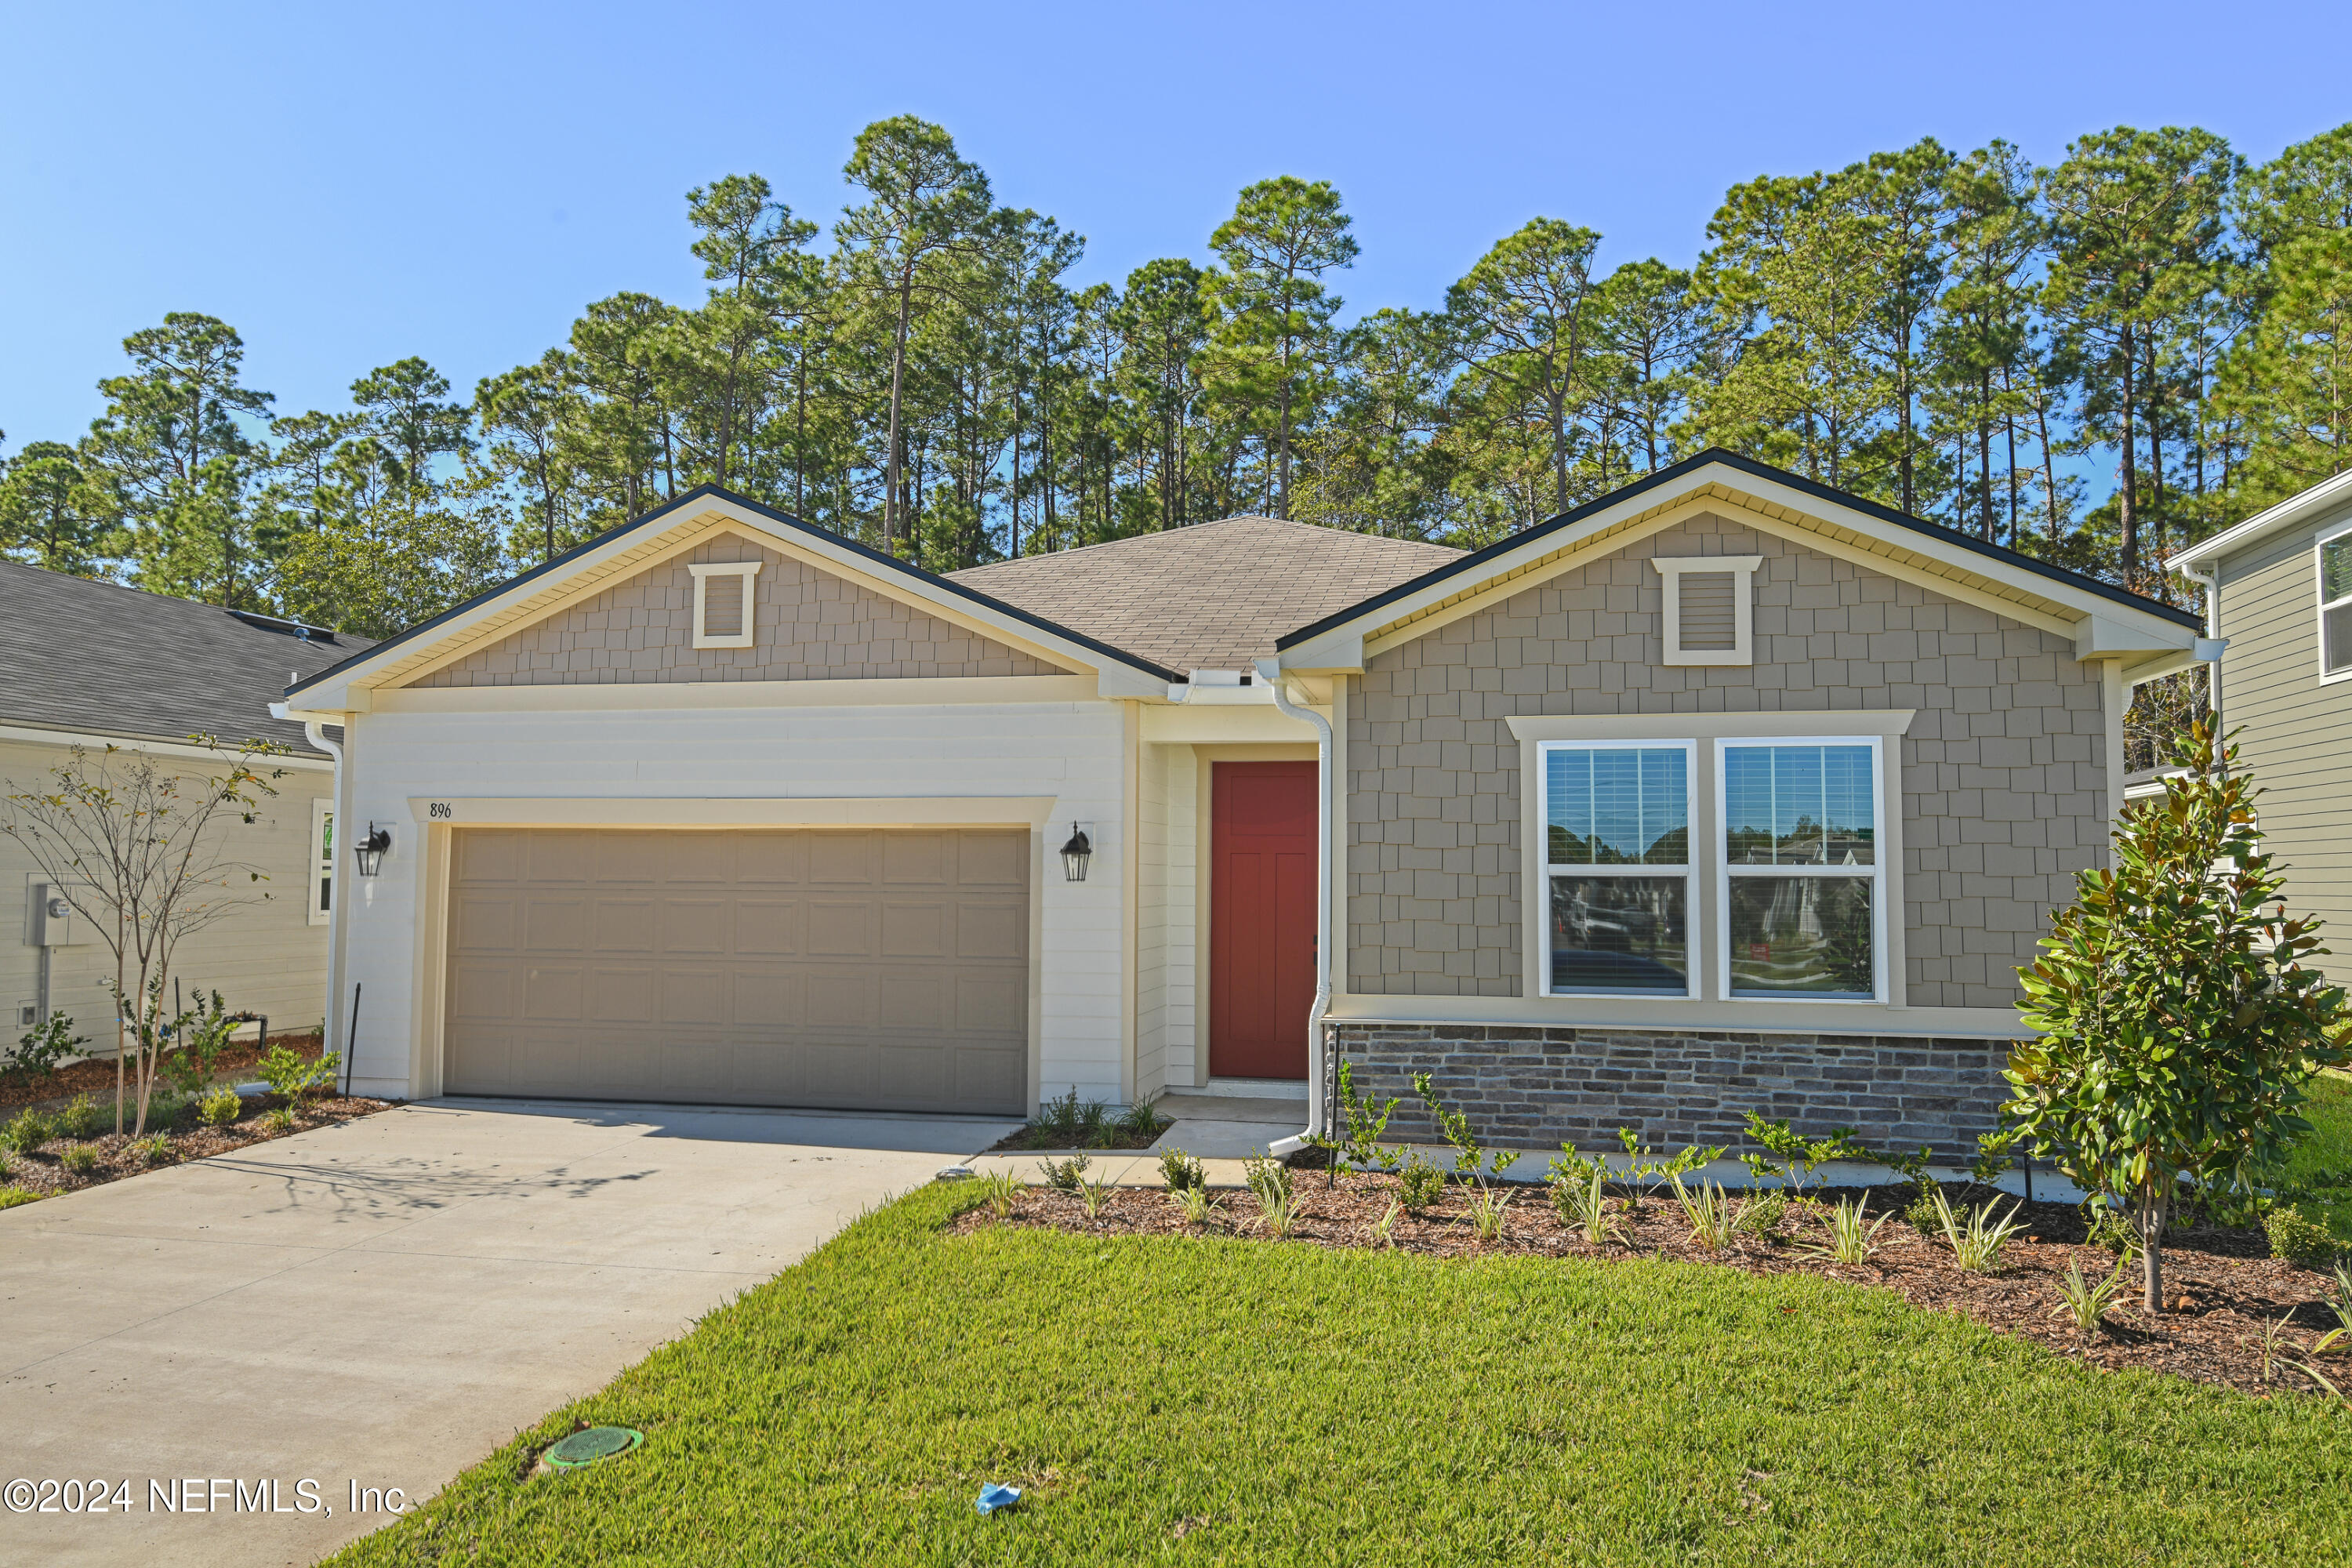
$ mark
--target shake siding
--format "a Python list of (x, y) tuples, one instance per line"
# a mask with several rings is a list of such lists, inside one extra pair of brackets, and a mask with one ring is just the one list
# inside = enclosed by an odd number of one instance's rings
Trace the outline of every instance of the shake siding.
[[(308, 925), (312, 800), (331, 797), (333, 774), (327, 770), (289, 770), (273, 783), (279, 794), (265, 798), (252, 826), (230, 817), (222, 829), (231, 854), (267, 879), (255, 884), (239, 876), (234, 897), (247, 901), (180, 942), (173, 967), (188, 996), (218, 989), (228, 1010), (266, 1014), (274, 1031), (317, 1028), (324, 1007), (328, 927)], [(36, 1001), (39, 949), (26, 945), (27, 880), (40, 874), (29, 853), (15, 839), (0, 834), (0, 886), (9, 902), (0, 911), (0, 1022), (11, 1045), (19, 1033), (18, 1008)], [(83, 943), (57, 950), (52, 970), (51, 1006), (69, 1014), (98, 1052), (113, 1049), (113, 960), (96, 932), (82, 930)], [(0, 795), (42, 786), (49, 769), (68, 761), (68, 748), (0, 742)]]
[[(2077, 662), (2070, 641), (1710, 514), (1671, 528), (1376, 657), (1352, 685), (1349, 711), (1348, 986), (1355, 994), (1511, 996), (1521, 994), (1520, 758), (1504, 721), (1516, 714), (1615, 714), (1898, 708), (1920, 710), (1901, 748), (1907, 1001), (1911, 1006), (2008, 1007), (2052, 908), (2070, 899), (2074, 873), (2100, 862), (2105, 846), (2105, 745), (2098, 668)], [(1663, 584), (1650, 555), (1762, 555), (1755, 578), (1754, 667), (1669, 667), (1663, 662)]]
[(2263, 792), (2256, 808), (2270, 846), (2286, 867), (2290, 910), (2316, 914), (2328, 924), (2322, 940), (2336, 951), (2319, 961), (2333, 981), (2352, 984), (2352, 810), (2347, 807), (2347, 781), (2352, 781), (2352, 680), (2323, 684), (2319, 671), (2316, 540), (2352, 522), (2352, 508), (2267, 541), (2224, 563), (2221, 575), (2221, 631), (2230, 640), (2223, 668), (2224, 722), (2240, 732), (2241, 756)]
[[(989, 677), (1066, 674), (1024, 653), (737, 535), (725, 533), (413, 683), (419, 688), (695, 681)], [(764, 563), (751, 583), (755, 606), (754, 646), (740, 650), (693, 647), (694, 564), (755, 560)]]

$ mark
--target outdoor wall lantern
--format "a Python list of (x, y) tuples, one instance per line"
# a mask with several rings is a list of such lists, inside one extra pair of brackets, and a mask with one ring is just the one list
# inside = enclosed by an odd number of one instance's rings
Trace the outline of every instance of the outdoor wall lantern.
[(379, 873), (383, 859), (391, 844), (391, 835), (388, 828), (371, 822), (369, 833), (353, 846), (358, 875), (362, 878), (375, 878)]
[(1067, 881), (1083, 882), (1086, 879), (1093, 850), (1090, 839), (1080, 826), (1074, 822), (1072, 836), (1061, 849)]

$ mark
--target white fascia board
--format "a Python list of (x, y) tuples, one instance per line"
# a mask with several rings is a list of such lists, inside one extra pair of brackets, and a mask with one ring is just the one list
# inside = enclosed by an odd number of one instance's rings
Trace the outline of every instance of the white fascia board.
[(1319, 674), (1360, 673), (1364, 667), (1364, 636), (1360, 626), (1332, 631), (1279, 654), (1280, 668), (1297, 674)]
[(2165, 559), (2166, 570), (2175, 572), (2200, 570), (2273, 532), (2312, 518), (2339, 504), (2352, 504), (2352, 469), (2326, 479), (2201, 542), (2175, 552)]

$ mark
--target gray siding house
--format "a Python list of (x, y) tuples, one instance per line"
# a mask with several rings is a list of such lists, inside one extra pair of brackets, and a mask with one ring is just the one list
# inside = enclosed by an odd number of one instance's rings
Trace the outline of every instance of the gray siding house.
[(349, 726), (336, 792), (341, 817), (390, 844), (366, 896), (338, 906), (334, 996), (366, 984), (355, 1071), (362, 1089), (1020, 1112), (1063, 1094), (1129, 1102), (1172, 1090), (1295, 1095), (1305, 1132), (1323, 1126), (1339, 1058), (1375, 1093), (1405, 1095), (1423, 1068), (1502, 1142), (1610, 1143), (1621, 1123), (1668, 1141), (1729, 1140), (1746, 1110), (1960, 1152), (1991, 1122), (2016, 1017), (2014, 976), (2079, 870), (2101, 863), (2123, 792), (2121, 724), (2132, 684), (2189, 661), (2199, 618), (1724, 452), (1706, 452), (1476, 553), (1263, 519), (1228, 520), (938, 576), (720, 490), (701, 489), (288, 690), (285, 717)]
[(2269, 845), (2285, 865), (2292, 908), (2326, 920), (2331, 952), (2319, 962), (2333, 982), (2352, 986), (2352, 473), (2330, 479), (2168, 560), (2168, 566), (2206, 587), (2211, 636), (2228, 640), (2216, 678), (2223, 724), (2239, 734), (2242, 758), (2263, 792), (2256, 810)]

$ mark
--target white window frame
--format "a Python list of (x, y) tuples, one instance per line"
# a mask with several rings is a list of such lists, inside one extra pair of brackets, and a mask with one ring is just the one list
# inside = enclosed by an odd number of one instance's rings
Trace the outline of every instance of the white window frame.
[[(1687, 739), (1633, 740), (1582, 739), (1538, 742), (1536, 749), (1537, 819), (1542, 828), (1537, 859), (1541, 882), (1534, 901), (1541, 910), (1538, 928), (1547, 934), (1538, 961), (1539, 995), (1567, 999), (1685, 1002), (1699, 998), (1704, 921), (1699, 900), (1697, 742)], [(1549, 940), (1552, 879), (1555, 874), (1580, 876), (1624, 876), (1663, 880), (1672, 876), (1671, 867), (1637, 865), (1555, 865), (1549, 861), (1549, 758), (1557, 752), (1679, 750), (1685, 755), (1685, 860), (1682, 868), (1685, 884), (1686, 984), (1683, 992), (1618, 990), (1554, 990)]]
[(2352, 595), (2331, 600), (2326, 596), (2325, 555), (2327, 545), (2341, 541), (2352, 541), (2352, 521), (2333, 531), (2316, 537), (2314, 545), (2314, 569), (2315, 656), (2321, 684), (2329, 684), (2352, 680), (2352, 662), (2332, 672), (2328, 668), (2326, 618), (2329, 610), (2352, 605)]
[[(1885, 741), (1880, 734), (1724, 737), (1715, 742), (1713, 850), (1717, 871), (1715, 942), (1718, 958), (1717, 972), (1720, 1001), (1780, 1005), (1800, 1003), (1830, 1005), (1884, 1005), (1888, 1000), (1888, 926), (1894, 883), (1888, 872), (1890, 836), (1886, 829)], [(1727, 755), (1735, 748), (1859, 747), (1866, 746), (1871, 752), (1874, 856), (1870, 866), (1776, 866), (1733, 868), (1728, 842)], [(1859, 879), (1866, 872), (1872, 886), (1873, 989), (1869, 996), (1812, 993), (1738, 993), (1733, 989), (1730, 929), (1730, 882), (1735, 875), (1764, 877), (1810, 876)]]
[[(310, 828), (308, 845), (310, 857), (305, 879), (306, 923), (313, 927), (331, 923), (332, 900), (338, 891), (334, 853), (329, 830), (334, 816), (334, 803), (331, 796), (313, 796)], [(320, 908), (320, 892), (322, 880), (327, 889), (328, 907)]]
[[(755, 613), (754, 580), (763, 563), (760, 561), (692, 563), (688, 567), (694, 579), (692, 647), (698, 649), (748, 648), (753, 647)], [(730, 575), (740, 578), (741, 618), (740, 634), (712, 637), (706, 629), (707, 589), (710, 577)]]
[[(1652, 556), (1651, 563), (1663, 580), (1664, 625), (1664, 663), (1672, 666), (1748, 666), (1754, 663), (1752, 579), (1763, 557), (1753, 555)], [(1687, 572), (1732, 574), (1736, 635), (1732, 648), (1685, 650), (1681, 644), (1682, 574)]]

